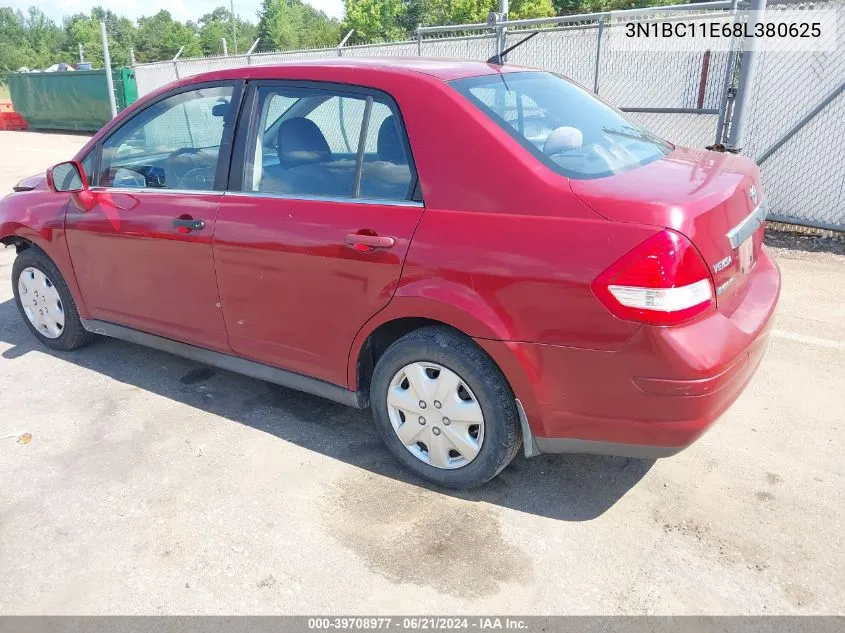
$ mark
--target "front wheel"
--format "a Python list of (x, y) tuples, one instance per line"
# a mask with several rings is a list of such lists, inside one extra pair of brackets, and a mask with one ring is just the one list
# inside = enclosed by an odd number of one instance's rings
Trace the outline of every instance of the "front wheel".
[(12, 269), (12, 280), (15, 302), (24, 321), (31, 331), (40, 342), (51, 348), (64, 351), (76, 349), (90, 343), (95, 337), (84, 329), (67, 285), (53, 262), (41, 251), (33, 246), (20, 253), (15, 260)]
[(371, 384), (371, 402), (378, 431), (392, 453), (409, 469), (432, 483), (448, 488), (469, 488), (479, 486), (494, 477), (511, 462), (520, 447), (519, 421), (513, 393), (498, 367), (472, 340), (447, 327), (428, 327), (407, 334), (388, 348), (377, 363)]

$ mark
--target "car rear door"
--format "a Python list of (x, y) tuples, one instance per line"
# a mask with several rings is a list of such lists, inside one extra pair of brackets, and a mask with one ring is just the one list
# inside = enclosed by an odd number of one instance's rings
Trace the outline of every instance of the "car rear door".
[(347, 86), (288, 82), (260, 82), (249, 85), (238, 131), (228, 190), (221, 204), (213, 241), (218, 283), (231, 349), (243, 356), (345, 386), (348, 354), (355, 336), (364, 323), (389, 302), (398, 283), (409, 243), (423, 210), (422, 202), (414, 199), (416, 175), (401, 117), (395, 102), (384, 93)]
[(185, 342), (222, 351), (229, 351), (228, 340), (219, 303), (212, 250), (212, 237), (228, 169), (237, 105), (242, 91), (240, 82), (216, 82), (177, 89), (141, 109), (94, 148), (92, 155), (96, 166), (91, 189), (95, 204), (89, 209), (71, 204), (66, 215), (67, 238), (72, 262), (85, 304), (95, 319), (111, 322)]

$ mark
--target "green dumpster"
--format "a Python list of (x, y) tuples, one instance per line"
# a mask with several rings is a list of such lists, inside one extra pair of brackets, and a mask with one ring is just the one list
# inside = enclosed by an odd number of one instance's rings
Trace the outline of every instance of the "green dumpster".
[[(25, 119), (31, 129), (97, 131), (111, 118), (106, 79), (104, 70), (92, 71), (23, 73), (11, 73), (7, 75), (13, 108)], [(137, 100), (137, 87), (133, 68), (124, 68), (112, 72), (116, 104), (118, 112)]]

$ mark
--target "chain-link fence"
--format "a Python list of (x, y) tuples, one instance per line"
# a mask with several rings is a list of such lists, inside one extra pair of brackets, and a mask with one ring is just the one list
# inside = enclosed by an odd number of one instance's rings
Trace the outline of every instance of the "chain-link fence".
[[(842, 16), (845, 12), (845, 0), (814, 4), (814, 8), (836, 8), (840, 16), (836, 50), (825, 52), (797, 52), (777, 48), (761, 52), (748, 113), (747, 140), (741, 152), (760, 163), (771, 210), (770, 217), (798, 224), (845, 230), (845, 35)], [(795, 7), (784, 4), (769, 6), (769, 11)]]
[[(267, 52), (236, 56), (176, 60), (135, 66), (139, 93), (143, 95), (176, 79), (216, 69), (336, 56), (414, 56), (485, 60), (537, 30), (537, 35), (507, 55), (508, 62), (558, 72), (597, 92), (599, 96), (627, 112), (631, 118), (666, 139), (682, 145), (702, 147), (726, 140), (732, 117), (732, 97), (736, 91), (742, 55), (739, 44), (729, 51), (707, 37), (692, 38), (684, 50), (631, 50), (607, 46), (611, 36), (631, 21), (704, 20), (730, 22), (736, 17), (737, 0), (563, 17), (417, 29), (416, 39), (402, 42), (304, 50)], [(770, 50), (760, 53), (756, 83), (747, 110), (744, 154), (761, 162), (772, 215), (782, 220), (829, 228), (845, 228), (843, 161), (845, 145), (830, 140), (845, 137), (845, 112), (843, 32), (841, 28), (836, 52), (816, 53)], [(829, 8), (844, 12), (845, 0), (828, 0), (814, 3), (813, 8)]]

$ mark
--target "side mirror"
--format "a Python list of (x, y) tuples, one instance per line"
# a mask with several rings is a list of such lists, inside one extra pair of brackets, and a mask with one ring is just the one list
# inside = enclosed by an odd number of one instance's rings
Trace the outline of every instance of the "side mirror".
[(76, 161), (67, 161), (54, 166), (47, 171), (47, 180), (48, 184), (54, 191), (61, 192), (79, 192), (87, 190), (89, 186), (87, 179), (80, 163)]

